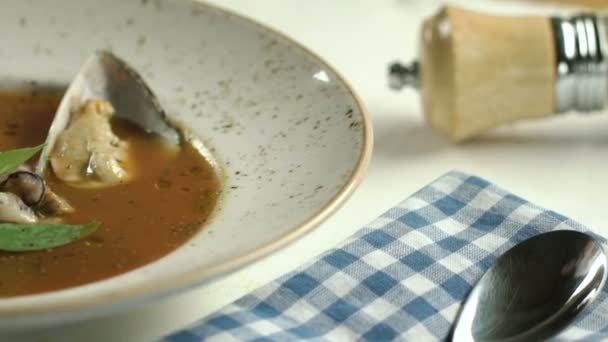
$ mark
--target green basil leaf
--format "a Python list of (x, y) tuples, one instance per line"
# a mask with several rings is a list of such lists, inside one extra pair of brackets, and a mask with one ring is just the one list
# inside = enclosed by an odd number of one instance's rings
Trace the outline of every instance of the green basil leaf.
[(21, 251), (27, 251), (42, 250), (62, 246), (77, 240), (92, 233), (100, 226), (100, 222), (95, 221), (83, 225), (49, 224), (39, 223), (31, 224), (22, 224), (0, 223), (0, 250), (16, 252)]
[(32, 157), (44, 147), (44, 144), (38, 146), (18, 149), (0, 152), (0, 176), (10, 173), (14, 171), (21, 165)]

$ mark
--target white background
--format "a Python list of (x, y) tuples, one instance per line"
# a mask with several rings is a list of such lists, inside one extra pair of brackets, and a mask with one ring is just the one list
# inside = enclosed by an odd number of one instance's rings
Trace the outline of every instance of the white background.
[[(410, 89), (397, 94), (386, 87), (386, 66), (394, 59), (408, 60), (415, 57), (419, 24), (423, 18), (434, 13), (441, 2), (425, 0), (259, 0), (213, 0), (211, 2), (254, 18), (289, 35), (312, 49), (340, 71), (361, 96), (371, 115), (374, 126), (375, 142), (373, 160), (362, 185), (338, 213), (312, 233), (285, 249), (251, 266), (188, 293), (106, 318), (31, 332), (10, 339), (38, 341), (149, 341), (180, 328), (216, 310), (261, 285), (292, 269), (354, 233), (357, 229), (432, 180), (452, 169), (458, 169), (484, 177), (527, 199), (571, 217), (608, 236), (608, 213), (605, 209), (608, 186), (605, 175), (608, 171), (608, 115), (570, 116), (530, 123), (518, 123), (490, 133), (464, 145), (453, 145), (425, 125), (416, 92)], [(474, 8), (516, 14), (528, 12), (547, 13), (547, 8), (533, 8), (527, 4), (488, 0), (455, 2)], [(548, 13), (556, 13), (557, 9), (550, 8)]]

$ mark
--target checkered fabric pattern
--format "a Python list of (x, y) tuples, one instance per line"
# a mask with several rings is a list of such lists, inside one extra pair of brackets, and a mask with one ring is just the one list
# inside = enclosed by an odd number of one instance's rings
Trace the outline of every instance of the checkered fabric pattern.
[[(181, 342), (198, 341), (285, 341), (302, 340), (325, 341), (446, 340), (460, 306), (472, 287), (498, 256), (517, 243), (540, 233), (560, 229), (586, 231), (584, 227), (557, 213), (540, 208), (477, 177), (458, 172), (451, 172), (427, 186), (362, 229), (353, 237), (298, 269), (268, 284), (188, 328), (167, 337), (167, 341)], [(591, 309), (586, 310), (571, 327), (559, 336), (557, 340), (608, 340), (608, 290), (604, 289)]]

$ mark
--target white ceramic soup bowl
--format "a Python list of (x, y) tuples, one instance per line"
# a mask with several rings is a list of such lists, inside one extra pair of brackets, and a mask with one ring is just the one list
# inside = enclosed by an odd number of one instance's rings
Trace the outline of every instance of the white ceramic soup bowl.
[(186, 1), (58, 0), (48, 1), (0, 0), (0, 83), (21, 85), (33, 80), (40, 84), (66, 86), (88, 54), (97, 49), (110, 49), (137, 69), (160, 99), (164, 108), (203, 139), (216, 156), (225, 176), (223, 196), (213, 219), (191, 240), (171, 254), (139, 269), (105, 280), (69, 289), (36, 295), (0, 299), (0, 328), (75, 320), (103, 314), (199, 285), (219, 274), (237, 269), (276, 250), (316, 227), (344, 202), (360, 181), (371, 156), (372, 138), (370, 122), (360, 101), (340, 76), (318, 57), (284, 36), (244, 18), (203, 4)]

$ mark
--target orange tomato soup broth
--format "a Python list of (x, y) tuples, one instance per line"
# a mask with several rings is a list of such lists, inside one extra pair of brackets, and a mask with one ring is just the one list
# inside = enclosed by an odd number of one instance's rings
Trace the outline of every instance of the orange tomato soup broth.
[[(122, 139), (128, 141), (136, 175), (131, 182), (108, 188), (77, 188), (60, 182), (49, 169), (45, 175), (48, 185), (56, 192), (68, 200), (76, 209), (74, 213), (64, 217), (65, 223), (85, 223), (96, 220), (102, 223), (98, 231), (83, 239), (58, 248), (33, 252), (0, 252), (0, 297), (6, 297), (38, 293), (76, 286), (118, 275), (161, 258), (186, 242), (201, 229), (215, 207), (220, 189), (219, 179), (211, 165), (188, 143), (178, 149), (167, 146), (158, 136), (146, 133), (132, 124), (120, 119), (113, 119), (112, 126), (114, 132)], [(56, 96), (0, 93), (0, 151), (37, 145), (44, 141), (60, 99)]]

